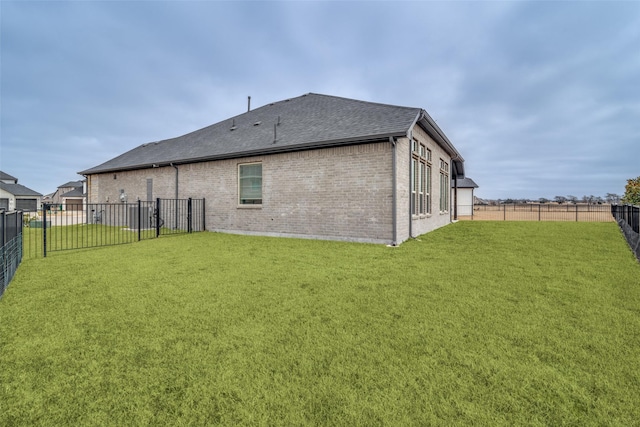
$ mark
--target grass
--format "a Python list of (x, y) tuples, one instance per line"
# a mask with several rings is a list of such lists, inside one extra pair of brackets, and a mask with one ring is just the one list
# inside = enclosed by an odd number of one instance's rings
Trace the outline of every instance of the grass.
[(343, 425), (347, 426), (400, 425), (637, 425), (640, 418), (640, 268), (614, 223), (459, 222), (393, 248), (376, 245), (254, 237), (206, 233), (150, 240), (123, 246), (53, 253), (46, 258), (25, 260), (0, 303), (0, 425)]

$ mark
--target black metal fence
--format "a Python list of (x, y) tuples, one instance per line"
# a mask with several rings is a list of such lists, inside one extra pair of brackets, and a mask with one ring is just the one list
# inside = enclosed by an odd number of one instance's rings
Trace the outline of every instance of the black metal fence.
[(27, 256), (32, 257), (47, 256), (47, 252), (123, 244), (168, 235), (205, 231), (205, 199), (157, 199), (152, 202), (138, 201), (134, 203), (103, 203), (87, 204), (80, 210), (62, 210), (60, 205), (44, 205), (42, 210), (31, 214), (25, 220), (26, 230), (25, 243)]
[(611, 215), (611, 207), (607, 204), (598, 205), (590, 204), (550, 204), (529, 203), (523, 204), (478, 205), (473, 206), (459, 206), (458, 213), (458, 218), (464, 220), (521, 221), (575, 221), (598, 222), (611, 222), (614, 220)]
[(0, 273), (0, 297), (1, 297), (11, 281), (16, 271), (22, 260), (23, 254), (22, 236), (23, 224), (23, 213), (19, 211), (7, 212), (3, 210), (0, 213), (0, 264), (1, 268)]
[(612, 215), (618, 223), (629, 245), (636, 256), (640, 261), (640, 206), (624, 205), (611, 205), (611, 211)]

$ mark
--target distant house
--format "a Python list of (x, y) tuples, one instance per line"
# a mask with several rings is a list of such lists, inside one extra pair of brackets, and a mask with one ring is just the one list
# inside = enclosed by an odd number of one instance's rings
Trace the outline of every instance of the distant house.
[[(474, 203), (474, 189), (480, 187), (470, 178), (465, 178), (457, 180), (457, 214), (460, 216), (469, 216), (473, 215)], [(452, 188), (454, 185), (452, 183)]]
[(18, 183), (18, 179), (4, 172), (0, 171), (0, 210), (6, 210), (10, 211), (15, 210), (32, 211), (36, 211), (40, 206), (42, 194), (28, 188)]
[(82, 211), (86, 197), (86, 193), (84, 187), (86, 182), (81, 180), (82, 181), (71, 181), (58, 187), (51, 199), (50, 203), (58, 205), (64, 210), (73, 211)]
[(146, 143), (92, 168), (79, 172), (86, 177), (89, 203), (116, 202), (125, 194), (129, 201), (162, 198), (206, 198), (206, 227), (209, 231), (397, 244), (451, 222), (451, 178), (464, 179), (464, 159), (434, 121), (422, 108), (396, 106), (310, 93), (305, 95), (272, 103), (176, 138)]

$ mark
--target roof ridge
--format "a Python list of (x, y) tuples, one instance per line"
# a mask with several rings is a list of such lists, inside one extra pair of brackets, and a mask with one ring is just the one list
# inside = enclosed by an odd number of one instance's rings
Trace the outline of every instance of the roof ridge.
[(349, 101), (365, 104), (373, 105), (377, 105), (387, 107), (393, 107), (398, 108), (409, 109), (422, 110), (422, 107), (413, 107), (387, 103), (372, 101), (360, 100), (358, 99), (332, 95), (323, 94), (319, 93), (309, 92), (309, 93), (301, 96), (312, 95), (320, 96), (324, 97)]

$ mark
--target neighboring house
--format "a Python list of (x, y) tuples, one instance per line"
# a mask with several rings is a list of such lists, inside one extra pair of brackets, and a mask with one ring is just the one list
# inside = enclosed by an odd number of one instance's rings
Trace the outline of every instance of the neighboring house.
[(451, 177), (464, 178), (464, 159), (424, 109), (381, 104), (312, 93), (263, 106), (177, 138), (143, 144), (102, 164), (80, 172), (87, 180), (88, 203), (116, 202), (125, 194), (129, 201), (162, 198), (205, 198), (207, 231), (397, 244), (451, 222)]
[(452, 194), (452, 198), (457, 198), (457, 216), (469, 216), (473, 215), (474, 201), (474, 189), (479, 187), (471, 178), (457, 179), (457, 183), (452, 182), (452, 188), (457, 184), (457, 197)]
[(72, 181), (59, 186), (51, 199), (50, 203), (58, 205), (62, 207), (62, 210), (75, 211), (82, 211), (86, 198), (86, 192), (84, 188), (85, 181)]
[(36, 211), (40, 206), (42, 194), (28, 188), (18, 183), (18, 179), (10, 175), (0, 171), (0, 210), (6, 210), (11, 211), (15, 210), (30, 211)]

